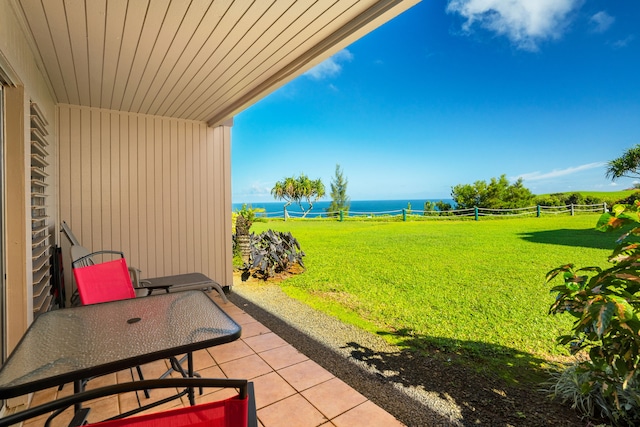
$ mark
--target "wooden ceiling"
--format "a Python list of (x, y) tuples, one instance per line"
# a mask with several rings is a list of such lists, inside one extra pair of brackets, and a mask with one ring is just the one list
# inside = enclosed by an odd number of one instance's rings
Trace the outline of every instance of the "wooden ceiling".
[(57, 102), (78, 105), (203, 121), (213, 125), (223, 122), (266, 95), (410, 7), (420, 0), (93, 0), (13, 0), (24, 19), (24, 25), (31, 34), (36, 55), (48, 79)]

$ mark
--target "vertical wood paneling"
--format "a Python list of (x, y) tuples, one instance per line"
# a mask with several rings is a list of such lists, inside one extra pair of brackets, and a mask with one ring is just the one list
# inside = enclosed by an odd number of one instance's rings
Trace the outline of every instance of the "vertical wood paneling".
[[(180, 243), (179, 226), (175, 226), (179, 221), (179, 195), (178, 162), (178, 120), (170, 120), (170, 136), (171, 138), (169, 155), (171, 160), (170, 165), (170, 180), (169, 184), (170, 192), (170, 233), (171, 237), (170, 241), (172, 250), (176, 250), (180, 250)], [(180, 260), (177, 251), (171, 256), (171, 269), (178, 272), (180, 268)]]
[(101, 226), (100, 230), (103, 248), (113, 248), (111, 229), (111, 200), (112, 196), (111, 177), (113, 173), (111, 166), (111, 127), (110, 114), (106, 111), (100, 111), (99, 114), (101, 138), (99, 161), (101, 166), (101, 172), (100, 176), (101, 184), (100, 204), (101, 220)]
[(121, 179), (121, 168), (120, 153), (121, 149), (120, 136), (120, 124), (119, 115), (115, 113), (109, 113), (110, 135), (111, 161), (111, 167), (109, 171), (111, 186), (110, 224), (111, 230), (111, 249), (122, 248), (122, 241), (120, 231), (122, 227), (120, 213), (122, 209), (121, 199), (121, 190), (122, 186)]
[(100, 110), (89, 110), (90, 120), (89, 127), (90, 139), (86, 141), (86, 145), (90, 150), (90, 184), (89, 188), (91, 189), (89, 194), (91, 198), (90, 206), (91, 210), (91, 242), (93, 247), (103, 247), (102, 236), (102, 197), (101, 148), (102, 130), (100, 124)]
[(121, 228), (119, 229), (122, 250), (126, 252), (127, 256), (131, 259), (131, 255), (128, 250), (130, 246), (130, 226), (131, 216), (129, 190), (130, 183), (129, 174), (129, 116), (125, 115), (119, 115), (119, 120), (120, 126), (119, 130), (120, 134), (120, 199), (121, 208), (119, 212)]
[(187, 245), (188, 237), (186, 231), (186, 224), (187, 220), (186, 213), (186, 169), (181, 173), (180, 169), (185, 167), (186, 137), (186, 127), (184, 121), (178, 122), (178, 137), (176, 149), (177, 151), (178, 181), (177, 208), (178, 220), (179, 268), (181, 270), (186, 270), (187, 262)]
[[(58, 142), (59, 164), (64, 164), (68, 167), (59, 167), (59, 200), (60, 206), (69, 208), (71, 206), (72, 180), (70, 166), (73, 160), (70, 149), (71, 138), (70, 135), (70, 112), (69, 108), (64, 108), (58, 110), (58, 122), (57, 129), (59, 129), (58, 138)], [(72, 220), (70, 216), (70, 209), (67, 209), (67, 216), (63, 215), (60, 219), (68, 222)]]
[(155, 166), (156, 166), (154, 177), (155, 184), (154, 203), (155, 225), (154, 233), (156, 234), (156, 267), (155, 271), (158, 273), (153, 276), (159, 276), (163, 275), (164, 269), (163, 270), (164, 262), (163, 256), (164, 254), (164, 240), (163, 207), (163, 194), (164, 184), (163, 179), (164, 175), (163, 164), (163, 140), (164, 136), (163, 129), (163, 120), (156, 118), (154, 119), (155, 141), (155, 146), (152, 152)]
[(145, 191), (146, 195), (145, 214), (145, 223), (146, 225), (145, 232), (147, 244), (145, 249), (147, 261), (147, 265), (144, 271), (156, 271), (156, 249), (157, 251), (156, 240), (157, 230), (155, 224), (155, 208), (154, 204), (155, 188), (156, 184), (155, 179), (155, 170), (154, 155), (155, 149), (154, 145), (155, 137), (155, 120), (152, 118), (146, 118), (146, 138), (144, 152), (144, 160), (146, 164), (146, 187)]
[(164, 252), (162, 267), (159, 275), (169, 275), (172, 270), (172, 255), (171, 251), (166, 249), (172, 247), (171, 218), (171, 154), (170, 149), (171, 145), (170, 120), (163, 120), (162, 125), (162, 172), (162, 207), (161, 211), (162, 215), (162, 247)]
[(201, 192), (202, 170), (200, 166), (201, 162), (200, 158), (205, 156), (202, 153), (202, 144), (199, 142), (207, 139), (202, 136), (206, 135), (204, 126), (194, 126), (193, 141), (193, 187), (194, 201), (193, 208), (194, 240), (194, 271), (202, 271), (202, 255), (201, 248), (202, 244), (201, 215), (201, 201), (202, 203)]
[(128, 224), (127, 236), (129, 240), (127, 246), (127, 256), (139, 263), (139, 254), (138, 250), (139, 214), (138, 203), (139, 205), (138, 190), (138, 174), (137, 159), (138, 155), (137, 151), (138, 141), (138, 117), (134, 115), (128, 116), (129, 122), (128, 151), (128, 163), (129, 171), (128, 175), (129, 179), (128, 183), (129, 191), (129, 207), (127, 211), (123, 211), (122, 214), (127, 216)]
[(185, 209), (186, 247), (185, 256), (186, 254), (186, 264), (185, 269), (188, 271), (195, 271), (194, 266), (194, 244), (194, 224), (192, 211), (194, 211), (193, 182), (193, 158), (194, 130), (197, 126), (193, 123), (187, 123), (185, 130), (185, 158), (184, 162), (185, 166)]
[(123, 250), (130, 265), (143, 269), (143, 277), (149, 277), (200, 271), (224, 285), (231, 285), (230, 222), (231, 204), (229, 182), (230, 178), (229, 131), (222, 128), (211, 129), (203, 123), (81, 107), (60, 105), (59, 116), (61, 213), (83, 245), (91, 250), (110, 249)]

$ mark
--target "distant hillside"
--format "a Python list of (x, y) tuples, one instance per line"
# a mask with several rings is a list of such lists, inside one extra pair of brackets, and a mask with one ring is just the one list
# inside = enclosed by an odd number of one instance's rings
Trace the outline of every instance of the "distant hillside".
[(593, 198), (597, 198), (605, 202), (610, 205), (617, 201), (627, 197), (640, 190), (633, 189), (624, 190), (611, 192), (601, 191), (574, 191), (568, 192), (537, 195), (538, 198), (542, 198), (549, 197), (553, 195), (562, 194), (567, 196), (571, 194), (578, 193), (585, 197)]

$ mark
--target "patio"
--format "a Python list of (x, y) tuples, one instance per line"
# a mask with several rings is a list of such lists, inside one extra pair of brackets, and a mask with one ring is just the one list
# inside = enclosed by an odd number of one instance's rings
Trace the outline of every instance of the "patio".
[[(254, 382), (259, 426), (272, 427), (285, 425), (304, 426), (399, 426), (403, 425), (388, 413), (303, 354), (233, 303), (224, 304), (216, 291), (209, 294), (243, 329), (242, 338), (234, 342), (193, 353), (195, 368), (204, 377), (248, 378)], [(88, 421), (109, 417), (138, 406), (135, 393), (129, 393), (97, 400), (88, 405), (92, 408)], [(132, 380), (128, 370), (90, 380), (87, 389)], [(66, 385), (62, 391), (52, 388), (33, 394), (32, 404), (38, 404), (72, 393), (72, 386)], [(142, 366), (146, 378), (158, 377), (168, 368), (165, 360)], [(196, 398), (200, 402), (223, 399), (225, 391), (213, 391)], [(54, 420), (53, 426), (66, 426), (73, 415), (70, 409)], [(170, 402), (159, 408), (164, 409), (188, 405), (186, 400)], [(38, 426), (44, 424), (44, 416), (28, 422), (24, 426)], [(163, 392), (157, 390), (152, 393), (152, 400), (162, 397)], [(146, 398), (140, 393), (141, 402)]]

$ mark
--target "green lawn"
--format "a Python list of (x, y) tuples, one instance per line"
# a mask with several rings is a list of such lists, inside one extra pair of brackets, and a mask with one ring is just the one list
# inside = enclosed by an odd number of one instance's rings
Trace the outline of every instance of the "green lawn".
[[(554, 345), (559, 334), (568, 332), (571, 321), (568, 316), (548, 316), (547, 311), (554, 298), (544, 280), (546, 272), (562, 264), (572, 262), (580, 266), (605, 265), (618, 233), (600, 233), (593, 229), (599, 215), (564, 216), (506, 219), (486, 221), (344, 222), (315, 220), (255, 223), (251, 231), (260, 232), (269, 228), (291, 232), (299, 241), (305, 253), (306, 272), (285, 281), (282, 286), (285, 292), (341, 319), (382, 335), (394, 343), (412, 348), (461, 355), (465, 358), (491, 364), (519, 367), (518, 360), (525, 364), (538, 363), (567, 353)], [(518, 375), (500, 372), (505, 378)]]

